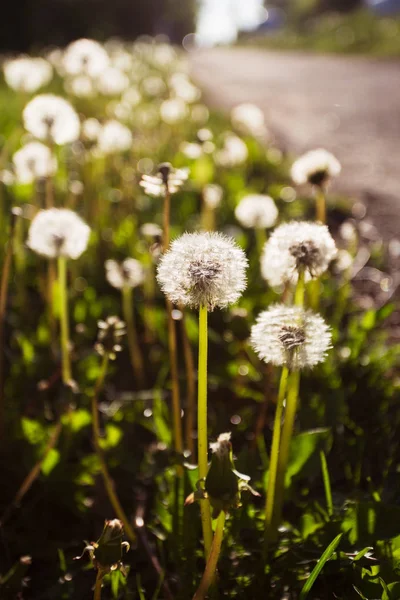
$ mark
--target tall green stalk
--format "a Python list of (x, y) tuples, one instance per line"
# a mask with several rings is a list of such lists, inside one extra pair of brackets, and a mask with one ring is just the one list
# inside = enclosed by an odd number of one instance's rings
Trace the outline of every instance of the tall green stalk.
[(324, 224), (326, 223), (326, 200), (324, 192), (321, 187), (317, 187), (315, 192), (316, 208), (316, 220)]
[(223, 538), (226, 514), (222, 510), (218, 516), (216, 528), (209, 556), (204, 573), (199, 586), (192, 600), (204, 600), (214, 578), (221, 549)]
[[(198, 452), (199, 480), (204, 481), (207, 475), (208, 467), (208, 446), (207, 423), (207, 375), (208, 341), (208, 312), (206, 307), (202, 305), (199, 309), (199, 346), (198, 369)], [(210, 505), (208, 499), (200, 500), (201, 518), (206, 561), (210, 555), (212, 540), (212, 531)]]
[(65, 257), (61, 256), (58, 259), (58, 274), (60, 310), (61, 349), (62, 363), (62, 379), (64, 384), (68, 385), (72, 380), (70, 359), (69, 346), (69, 324), (68, 311), (67, 288), (67, 262)]
[(273, 432), (271, 451), (268, 484), (266, 497), (265, 516), (265, 551), (267, 548), (268, 543), (276, 541), (276, 532), (272, 528), (276, 493), (276, 485), (277, 477), (280, 446), (281, 424), (284, 402), (287, 386), (289, 371), (287, 366), (283, 366), (281, 374)]

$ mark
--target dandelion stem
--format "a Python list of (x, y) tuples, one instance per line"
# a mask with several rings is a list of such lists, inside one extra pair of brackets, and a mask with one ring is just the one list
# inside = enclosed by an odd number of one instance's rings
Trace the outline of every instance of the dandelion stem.
[(299, 269), (297, 285), (296, 284), (294, 303), (297, 306), (302, 307), (304, 306), (305, 292), (305, 273), (304, 269)]
[(316, 220), (322, 223), (326, 223), (326, 202), (325, 195), (321, 187), (317, 187), (315, 194), (316, 204)]
[[(200, 481), (204, 481), (207, 475), (208, 465), (208, 447), (207, 424), (207, 372), (208, 338), (208, 312), (205, 306), (201, 305), (199, 309), (199, 346), (198, 369), (198, 454), (199, 476)], [(201, 516), (205, 553), (206, 561), (210, 555), (212, 540), (212, 532), (210, 506), (208, 498), (200, 501)]]
[(170, 241), (170, 214), (171, 196), (167, 184), (164, 199), (163, 227), (163, 252), (167, 251)]
[(109, 363), (109, 356), (105, 354), (102, 361), (100, 371), (92, 398), (92, 418), (93, 442), (100, 465), (101, 472), (108, 497), (113, 508), (117, 516), (123, 524), (126, 534), (132, 543), (137, 539), (134, 531), (125, 512), (122, 507), (114, 488), (114, 483), (109, 473), (100, 443), (100, 430), (98, 410), (98, 397), (103, 387), (104, 381), (106, 376)]
[(300, 379), (300, 371), (294, 371), (290, 373), (288, 380), (286, 409), (282, 431), (278, 467), (276, 486), (275, 506), (273, 518), (273, 527), (276, 532), (281, 520), (285, 483), (285, 476), (289, 457), (290, 445), (293, 433), (298, 398)]
[(102, 586), (103, 574), (100, 569), (97, 572), (94, 594), (94, 600), (101, 600)]
[(69, 348), (69, 323), (68, 312), (67, 289), (67, 265), (66, 258), (61, 255), (58, 259), (59, 298), (60, 302), (60, 318), (61, 340), (62, 370), (62, 378), (64, 384), (68, 385), (72, 379)]
[(215, 223), (215, 209), (207, 205), (203, 199), (202, 205), (201, 218), (201, 226), (204, 231), (215, 231), (216, 226)]
[(224, 531), (225, 521), (226, 516), (224, 511), (221, 511), (219, 516), (218, 516), (216, 528), (209, 557), (207, 562), (206, 567), (199, 586), (192, 600), (205, 600), (207, 592), (213, 581), (216, 571), (218, 561), (220, 554)]
[(195, 418), (196, 387), (195, 384), (195, 372), (192, 348), (191, 347), (187, 332), (187, 325), (184, 310), (182, 306), (182, 314), (183, 316), (181, 321), (182, 333), (182, 337), (184, 356), (186, 373), (187, 391), (187, 404), (185, 430), (185, 446), (190, 451), (192, 456), (194, 456), (194, 443), (193, 434)]
[(330, 478), (326, 458), (325, 454), (321, 449), (320, 454), (321, 468), (324, 486), (326, 501), (327, 510), (330, 517), (333, 515), (333, 505), (331, 487)]
[(133, 300), (133, 289), (125, 285), (122, 290), (123, 308), (123, 313), (127, 328), (127, 333), (129, 352), (132, 366), (135, 378), (139, 386), (143, 387), (145, 383), (143, 359), (140, 346), (138, 342), (136, 328)]
[(257, 249), (258, 257), (260, 257), (262, 253), (265, 244), (267, 240), (267, 236), (266, 231), (264, 228), (257, 227), (255, 230)]
[(274, 426), (271, 450), (269, 474), (266, 500), (265, 515), (265, 549), (266, 551), (268, 543), (276, 541), (276, 531), (272, 528), (273, 523), (274, 505), (276, 501), (276, 486), (280, 446), (281, 426), (283, 407), (287, 386), (289, 371), (287, 366), (283, 366), (281, 375), (277, 403)]

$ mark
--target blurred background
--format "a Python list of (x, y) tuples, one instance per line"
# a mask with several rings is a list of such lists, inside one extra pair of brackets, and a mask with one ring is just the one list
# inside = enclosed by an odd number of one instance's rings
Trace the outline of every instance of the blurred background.
[[(7, 52), (36, 51), (45, 46), (54, 45), (64, 45), (79, 37), (90, 37), (103, 40), (115, 35), (129, 40), (141, 35), (168, 35), (173, 42), (180, 43), (186, 35), (196, 33), (195, 43), (202, 46), (234, 42), (238, 37), (247, 41), (255, 38), (258, 42), (273, 43), (275, 38), (283, 32), (290, 33), (288, 40), (293, 44), (293, 36), (328, 36), (332, 28), (335, 40), (328, 42), (351, 48), (357, 40), (358, 27), (368, 40), (372, 35), (371, 29), (383, 16), (386, 24), (383, 31), (394, 43), (399, 31), (393, 24), (400, 9), (400, 0), (277, 0), (265, 2), (261, 0), (150, 0), (99, 0), (20, 0), (15, 2), (7, 1), (7, 17), (2, 19), (0, 25), (0, 49)], [(337, 32), (337, 27), (343, 25), (344, 19), (350, 23), (350, 28)], [(388, 18), (392, 24), (392, 28), (387, 24)]]

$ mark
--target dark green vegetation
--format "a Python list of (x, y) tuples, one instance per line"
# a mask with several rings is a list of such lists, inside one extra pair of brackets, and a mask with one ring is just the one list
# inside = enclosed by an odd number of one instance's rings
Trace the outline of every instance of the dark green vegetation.
[[(256, 600), (289, 598), (395, 600), (400, 598), (400, 415), (399, 346), (395, 337), (398, 320), (391, 297), (400, 258), (381, 244), (379, 234), (359, 220), (346, 198), (329, 198), (328, 222), (339, 246), (356, 256), (352, 270), (340, 271), (335, 263), (324, 277), (320, 310), (333, 329), (333, 348), (324, 364), (302, 375), (299, 408), (287, 475), (283, 521), (278, 544), (270, 547), (266, 562), (262, 557), (264, 526), (265, 487), (279, 373), (258, 361), (247, 341), (257, 313), (281, 298), (261, 278), (255, 232), (238, 228), (233, 212), (239, 198), (250, 192), (270, 193), (278, 205), (281, 222), (291, 219), (315, 219), (313, 198), (295, 194), (288, 177), (289, 158), (249, 136), (244, 136), (249, 155), (245, 163), (227, 167), (218, 166), (211, 153), (190, 161), (180, 150), (182, 141), (195, 142), (200, 126), (211, 128), (217, 148), (221, 147), (224, 133), (232, 127), (223, 116), (212, 114), (208, 122), (196, 122), (190, 117), (171, 127), (159, 119), (159, 104), (169, 94), (168, 86), (154, 99), (142, 90), (143, 78), (156, 74), (168, 82), (168, 73), (143, 56), (138, 86), (142, 93), (141, 103), (131, 111), (127, 120), (135, 138), (130, 152), (85, 160), (88, 143), (56, 149), (60, 166), (55, 179), (55, 205), (74, 208), (93, 228), (89, 247), (79, 260), (68, 263), (73, 374), (79, 389), (74, 394), (61, 384), (58, 342), (53, 343), (46, 291), (47, 263), (24, 246), (33, 210), (44, 205), (44, 186), (1, 185), (1, 257), (3, 273), (13, 207), (22, 207), (23, 217), (17, 221), (3, 341), (5, 418), (0, 439), (1, 496), (0, 501), (0, 598), (81, 600), (91, 598), (95, 577), (88, 555), (74, 562), (85, 546), (100, 537), (105, 519), (115, 518), (101, 479), (100, 464), (92, 445), (91, 401), (102, 361), (94, 349), (98, 320), (114, 314), (122, 316), (120, 294), (105, 281), (104, 260), (134, 256), (148, 268), (149, 289), (135, 288), (134, 302), (140, 343), (145, 361), (145, 385), (139, 386), (133, 375), (127, 348), (112, 363), (99, 401), (103, 451), (119, 497), (138, 539), (123, 556), (127, 577), (116, 571), (106, 578), (102, 599), (191, 599), (204, 569), (198, 504), (183, 507), (183, 499), (196, 488), (197, 474), (191, 458), (173, 452), (171, 399), (165, 301), (154, 282), (153, 266), (160, 248), (141, 234), (140, 226), (151, 221), (162, 225), (162, 199), (146, 197), (138, 184), (144, 159), (191, 167), (187, 185), (172, 198), (172, 236), (201, 228), (202, 190), (206, 183), (218, 183), (225, 191), (215, 216), (218, 230), (235, 235), (250, 259), (248, 287), (236, 308), (210, 314), (209, 381), (209, 440), (231, 430), (237, 470), (251, 476), (251, 482), (260, 497), (242, 493), (242, 506), (230, 513), (219, 563), (218, 597)], [(22, 127), (21, 112), (25, 99), (2, 87), (2, 169), (21, 143)], [(60, 418), (63, 426), (56, 446), (47, 454), (40, 471), (17, 506), (12, 505), (23, 480), (43, 454)], [(71, 99), (82, 116), (104, 118), (108, 101), (99, 96), (91, 99)], [(187, 383), (182, 340), (182, 321), (176, 321), (182, 406), (187, 406)], [(194, 354), (198, 338), (197, 314), (185, 311), (185, 326)], [(350, 219), (358, 235), (351, 243), (340, 236), (340, 225)], [(306, 582), (325, 550), (323, 567), (307, 595)], [(180, 498), (176, 491), (176, 471), (184, 464), (185, 491)], [(84, 194), (73, 194), (71, 182), (82, 181)], [(52, 91), (63, 93), (60, 77), (51, 84)]]

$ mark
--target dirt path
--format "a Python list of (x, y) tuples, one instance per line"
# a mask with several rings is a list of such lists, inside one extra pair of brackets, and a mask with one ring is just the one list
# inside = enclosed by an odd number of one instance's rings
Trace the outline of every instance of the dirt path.
[(256, 49), (220, 48), (193, 52), (190, 58), (193, 79), (204, 89), (209, 104), (227, 109), (241, 102), (254, 102), (264, 110), (270, 130), (287, 149), (296, 153), (322, 146), (332, 151), (341, 161), (344, 169), (336, 188), (367, 201), (369, 214), (374, 217), (386, 235), (400, 237), (400, 61), (383, 61), (358, 58), (270, 52)]

